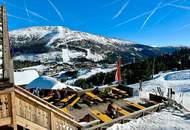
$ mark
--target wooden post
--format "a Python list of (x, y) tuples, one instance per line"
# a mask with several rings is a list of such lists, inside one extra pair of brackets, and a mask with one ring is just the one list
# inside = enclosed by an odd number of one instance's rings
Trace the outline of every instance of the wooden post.
[(16, 107), (15, 100), (13, 99), (17, 98), (15, 96), (15, 92), (11, 92), (11, 109), (12, 115), (11, 113), (12, 117), (12, 124), (13, 130), (17, 130), (17, 126), (16, 117)]
[(7, 17), (5, 5), (3, 5), (2, 8), (2, 15), (3, 19), (2, 23), (3, 21), (2, 25), (3, 37), (3, 52), (2, 50), (3, 54), (3, 77), (4, 79), (8, 79), (9, 81), (9, 83), (14, 83), (13, 72), (13, 61), (10, 50), (9, 36), (8, 31), (8, 26), (7, 21), (8, 23)]
[(55, 121), (54, 117), (54, 113), (52, 112), (50, 112), (50, 128), (51, 130), (55, 130), (55, 124), (54, 119)]

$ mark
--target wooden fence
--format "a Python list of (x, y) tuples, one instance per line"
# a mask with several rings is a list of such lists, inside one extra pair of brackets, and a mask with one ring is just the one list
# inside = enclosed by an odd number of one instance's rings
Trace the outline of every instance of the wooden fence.
[(33, 95), (21, 88), (15, 86), (14, 88), (6, 89), (0, 92), (0, 126), (11, 125), (14, 129), (15, 130), (17, 129), (17, 125), (19, 125), (25, 128), (32, 130), (75, 130), (82, 129), (82, 126), (78, 125), (80, 124), (74, 120), (72, 116), (64, 112), (58, 108)]

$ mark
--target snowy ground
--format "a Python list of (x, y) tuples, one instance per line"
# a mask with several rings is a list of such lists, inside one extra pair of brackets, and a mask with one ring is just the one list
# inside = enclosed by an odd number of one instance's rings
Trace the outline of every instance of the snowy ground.
[(115, 124), (111, 127), (106, 130), (189, 130), (190, 128), (190, 117), (182, 116), (178, 116), (181, 114), (178, 112), (174, 112), (170, 110), (164, 110), (158, 113), (159, 112), (156, 112), (154, 113), (143, 117), (135, 120), (130, 121), (129, 123), (123, 124)]
[[(168, 88), (172, 88), (175, 92), (174, 99), (178, 101), (178, 102), (183, 104), (186, 108), (190, 110), (190, 75), (190, 70), (184, 70), (182, 71), (178, 71), (165, 73), (161, 73), (155, 76), (156, 77), (152, 80), (143, 82), (142, 85), (143, 91), (147, 92), (151, 92), (155, 93), (156, 90), (157, 92), (157, 87), (160, 87), (164, 93), (165, 97), (166, 96)], [(139, 88), (139, 84), (133, 84), (131, 85), (128, 86)]]
[(39, 72), (43, 72), (43, 71), (47, 70), (48, 67), (47, 67), (43, 65), (35, 65), (37, 66), (33, 66), (20, 69), (23, 70), (35, 70)]
[(62, 52), (58, 51), (53, 51), (55, 52), (51, 52), (39, 54), (32, 54), (34, 53), (30, 54), (25, 54), (19, 55), (14, 57), (14, 60), (23, 61), (39, 61), (43, 62), (50, 61), (55, 61), (56, 57), (57, 59), (61, 59), (62, 57)]
[[(110, 130), (190, 130), (190, 115), (186, 116), (185, 117), (183, 113), (177, 113), (173, 111), (164, 110), (162, 111), (157, 113), (153, 113), (144, 117), (130, 121), (129, 123), (123, 124), (116, 124), (109, 128), (107, 129)], [(167, 94), (167, 90), (168, 88), (172, 88), (175, 92), (175, 96), (173, 97), (178, 101), (176, 102), (182, 103), (189, 111), (190, 109), (190, 70), (185, 70), (181, 71), (171, 72), (157, 74), (153, 80), (143, 82), (142, 85), (143, 90), (146, 94), (150, 92), (154, 93), (157, 91), (157, 87), (160, 87), (164, 93), (165, 96)], [(133, 84), (128, 86), (135, 88), (139, 88), (139, 84)], [(147, 95), (140, 95), (143, 96), (147, 97)]]

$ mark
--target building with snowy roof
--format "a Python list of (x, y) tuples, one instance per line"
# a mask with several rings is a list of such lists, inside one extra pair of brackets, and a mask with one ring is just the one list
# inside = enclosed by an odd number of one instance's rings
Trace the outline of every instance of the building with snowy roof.
[(39, 77), (39, 75), (37, 71), (35, 70), (22, 70), (14, 72), (14, 84), (16, 85), (23, 86), (27, 85), (35, 79)]

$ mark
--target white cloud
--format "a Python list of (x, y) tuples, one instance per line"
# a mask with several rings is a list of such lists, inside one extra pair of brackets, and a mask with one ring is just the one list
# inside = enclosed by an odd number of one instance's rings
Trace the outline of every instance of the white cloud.
[(63, 23), (64, 21), (64, 19), (61, 13), (53, 3), (49, 0), (47, 0), (52, 7), (55, 11), (61, 20)]
[(127, 0), (117, 13), (113, 16), (113, 20), (114, 19), (120, 16), (127, 7), (130, 1), (131, 0)]

